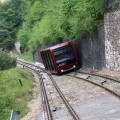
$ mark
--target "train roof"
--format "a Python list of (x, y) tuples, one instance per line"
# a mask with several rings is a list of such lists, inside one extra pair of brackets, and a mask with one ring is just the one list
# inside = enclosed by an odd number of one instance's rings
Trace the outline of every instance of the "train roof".
[(41, 50), (40, 51), (53, 50), (60, 47), (65, 45), (73, 43), (70, 41), (68, 41), (66, 42), (52, 46)]

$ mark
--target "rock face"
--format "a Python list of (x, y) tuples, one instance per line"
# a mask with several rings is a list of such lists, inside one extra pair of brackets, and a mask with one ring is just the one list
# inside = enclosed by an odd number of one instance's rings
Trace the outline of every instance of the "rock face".
[(109, 13), (108, 12), (105, 16), (104, 22), (105, 34), (105, 48), (106, 64), (106, 68), (116, 70), (120, 70), (120, 11), (114, 11), (116, 12)]
[(80, 63), (82, 67), (86, 67), (94, 69), (98, 69), (100, 70), (104, 68), (105, 66), (105, 44), (104, 29), (104, 25), (100, 25), (97, 29), (97, 38), (96, 36), (93, 40), (89, 34), (84, 37), (85, 38), (79, 39), (74, 41), (75, 47), (76, 45), (77, 55), (78, 53), (79, 63)]

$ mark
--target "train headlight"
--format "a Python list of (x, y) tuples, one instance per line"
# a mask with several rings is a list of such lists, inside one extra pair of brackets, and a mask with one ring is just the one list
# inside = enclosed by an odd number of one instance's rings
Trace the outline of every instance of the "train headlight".
[(60, 71), (63, 72), (63, 70)]
[(73, 64), (73, 68), (76, 68), (75, 64), (74, 66)]

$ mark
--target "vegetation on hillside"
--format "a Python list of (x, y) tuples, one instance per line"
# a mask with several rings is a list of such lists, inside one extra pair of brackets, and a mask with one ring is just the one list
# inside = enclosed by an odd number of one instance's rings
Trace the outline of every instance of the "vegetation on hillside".
[(13, 48), (14, 47), (14, 43), (16, 39), (16, 35), (18, 30), (22, 23), (24, 18), (25, 12), (22, 12), (26, 9), (25, 8), (24, 0), (9, 0), (5, 2), (0, 2), (0, 48), (4, 50), (7, 49), (5, 50), (9, 50)]
[(18, 37), (22, 44), (22, 46), (25, 50), (29, 50), (33, 52), (36, 49), (38, 44), (43, 43), (54, 41), (55, 41), (59, 39), (73, 39), (81, 37), (83, 35), (87, 32), (92, 32), (95, 28), (103, 19), (104, 14), (105, 10), (104, 0), (58, 0), (60, 1), (53, 0), (49, 0), (45, 1), (41, 0), (27, 0), (26, 2), (27, 6), (26, 13), (27, 13), (23, 23), (22, 27), (19, 32)]
[(0, 48), (4, 49), (8, 49), (8, 50), (12, 48), (16, 39), (18, 39), (21, 43), (24, 50), (33, 52), (37, 48), (38, 44), (43, 43), (54, 41), (56, 41), (60, 39), (73, 39), (78, 38), (82, 36), (87, 32), (92, 33), (95, 29), (96, 27), (103, 19), (104, 14), (105, 10), (105, 5), (104, 0), (58, 0), (60, 1), (52, 0), (44, 0), (46, 1), (40, 0), (9, 0), (5, 2), (0, 4)]
[[(33, 78), (31, 73), (25, 70), (19, 68), (15, 68), (13, 69), (2, 71), (0, 71), (0, 120), (9, 120), (10, 118), (11, 110), (16, 110), (20, 111), (20, 116), (23, 116), (28, 112), (27, 103), (32, 97), (31, 91), (33, 86), (33, 80), (32, 80)], [(23, 86), (20, 85), (19, 80), (20, 79), (21, 79)]]
[[(21, 114), (19, 115), (24, 116), (28, 111), (27, 106), (28, 100), (29, 102), (32, 97), (31, 92), (33, 85), (33, 80), (32, 82), (33, 76), (27, 71), (23, 70), (19, 68), (11, 68), (16, 66), (16, 59), (10, 56), (9, 54), (10, 52), (9, 51), (14, 47), (14, 43), (16, 40), (16, 36), (20, 27), (21, 26), (26, 13), (25, 6), (26, 5), (24, 1), (25, 0), (8, 0), (8, 1), (1, 3), (0, 1), (0, 120), (6, 120), (10, 119), (11, 110), (16, 110), (20, 111)], [(21, 79), (23, 86), (20, 85), (19, 79)]]
[(4, 70), (14, 67), (16, 67), (16, 58), (11, 57), (11, 56), (4, 51), (3, 52), (0, 48), (0, 70)]
[(24, 0), (8, 0), (4, 2), (1, 2), (0, 0), (0, 70), (8, 69), (15, 66), (16, 65), (16, 61), (15, 58), (9, 57), (11, 56), (6, 53), (14, 47), (14, 43), (16, 39), (16, 35), (18, 31), (18, 30), (22, 24), (25, 14), (25, 5)]

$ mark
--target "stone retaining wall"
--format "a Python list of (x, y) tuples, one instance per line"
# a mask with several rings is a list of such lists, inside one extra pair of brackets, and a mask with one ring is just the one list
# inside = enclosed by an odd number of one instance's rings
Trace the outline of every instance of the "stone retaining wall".
[(120, 11), (114, 11), (116, 12), (107, 13), (105, 16), (104, 22), (105, 34), (105, 48), (106, 64), (106, 68), (114, 70), (120, 70)]

